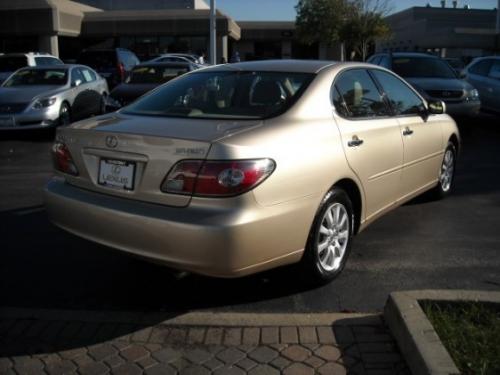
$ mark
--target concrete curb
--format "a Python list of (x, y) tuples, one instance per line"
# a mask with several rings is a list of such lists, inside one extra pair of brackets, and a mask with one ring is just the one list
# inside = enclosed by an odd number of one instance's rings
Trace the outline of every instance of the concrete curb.
[(470, 301), (500, 303), (500, 292), (472, 291), (459, 290), (455, 291), (445, 290), (422, 290), (420, 291), (404, 291), (391, 293), (385, 306), (384, 313), (385, 320), (397, 342), (400, 349), (413, 375), (422, 375), (426, 374), (439, 375), (448, 375), (460, 373), (419, 304), (419, 301), (431, 300), (436, 301)]
[(380, 314), (348, 313), (316, 313), (312, 314), (264, 313), (231, 313), (197, 312), (178, 314), (156, 312), (152, 313), (136, 312), (70, 310), (37, 309), (7, 307), (0, 309), (0, 319), (32, 319), (57, 320), (102, 323), (119, 323), (143, 325), (148, 325), (152, 324), (159, 325), (194, 326), (244, 327), (287, 326), (314, 326), (347, 325), (350, 318), (363, 318), (363, 324), (370, 325), (377, 325), (382, 323)]

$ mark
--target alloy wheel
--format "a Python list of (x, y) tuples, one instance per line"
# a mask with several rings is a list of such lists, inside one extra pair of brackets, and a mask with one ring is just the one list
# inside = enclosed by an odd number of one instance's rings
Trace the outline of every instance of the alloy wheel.
[(340, 268), (345, 255), (350, 235), (349, 230), (349, 216), (347, 211), (343, 204), (339, 203), (334, 203), (326, 210), (321, 221), (317, 243), (317, 249), (319, 261), (321, 266), (324, 270), (329, 272), (334, 271)]

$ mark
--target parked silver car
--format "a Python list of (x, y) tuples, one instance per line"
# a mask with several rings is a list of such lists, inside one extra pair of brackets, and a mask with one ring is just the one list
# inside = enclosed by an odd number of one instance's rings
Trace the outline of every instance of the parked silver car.
[(484, 110), (496, 112), (500, 112), (500, 56), (490, 56), (476, 59), (467, 66), (464, 71), (465, 79), (477, 89), (481, 98), (481, 108)]
[(67, 125), (74, 121), (105, 112), (105, 98), (109, 92), (106, 80), (101, 77), (89, 67), (80, 65), (61, 65), (52, 67), (31, 67), (20, 69), (10, 76), (0, 87), (0, 129), (24, 129), (45, 128), (60, 125)]
[(439, 57), (423, 53), (401, 52), (397, 52), (390, 54), (377, 54), (369, 58), (368, 62), (374, 64), (379, 65), (392, 70), (403, 78), (408, 82), (427, 100), (441, 100), (445, 102), (447, 113), (453, 116), (473, 116), (478, 114), (481, 105), (479, 92), (473, 86), (458, 76), (448, 63)]

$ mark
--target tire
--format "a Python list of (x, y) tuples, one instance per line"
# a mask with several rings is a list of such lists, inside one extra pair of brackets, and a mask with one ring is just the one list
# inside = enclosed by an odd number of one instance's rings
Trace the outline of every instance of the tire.
[(304, 255), (301, 262), (303, 273), (307, 280), (313, 284), (324, 284), (332, 280), (340, 274), (344, 267), (351, 249), (353, 226), (354, 220), (352, 203), (348, 195), (340, 188), (334, 187), (325, 197), (322, 201), (313, 222), (309, 235)]
[(67, 126), (71, 124), (71, 109), (69, 105), (65, 102), (63, 102), (60, 109), (59, 113), (58, 124), (60, 126)]
[(438, 185), (433, 189), (433, 194), (436, 199), (442, 199), (450, 195), (453, 189), (453, 185), (454, 181), (456, 166), (456, 159), (457, 155), (456, 148), (452, 142), (449, 142), (445, 151), (439, 173), (438, 181)]

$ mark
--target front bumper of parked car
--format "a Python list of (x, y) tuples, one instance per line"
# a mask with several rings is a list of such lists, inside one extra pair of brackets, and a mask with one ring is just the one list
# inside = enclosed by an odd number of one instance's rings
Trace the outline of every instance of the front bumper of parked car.
[(107, 246), (178, 269), (216, 277), (237, 277), (300, 261), (306, 243), (310, 223), (303, 225), (310, 218), (314, 216), (314, 208), (318, 197), (311, 197), (284, 204), (265, 207), (258, 204), (251, 193), (246, 197), (235, 197), (218, 207), (202, 199), (185, 207), (171, 207), (102, 194), (72, 186), (58, 176), (50, 181), (45, 190), (45, 198), (49, 219), (58, 226), (76, 235)]
[(52, 106), (38, 110), (28, 108), (21, 112), (17, 113), (4, 113), (0, 112), (0, 131), (4, 130), (21, 129), (40, 129), (53, 127), (58, 124), (59, 112), (59, 105), (52, 105)]

